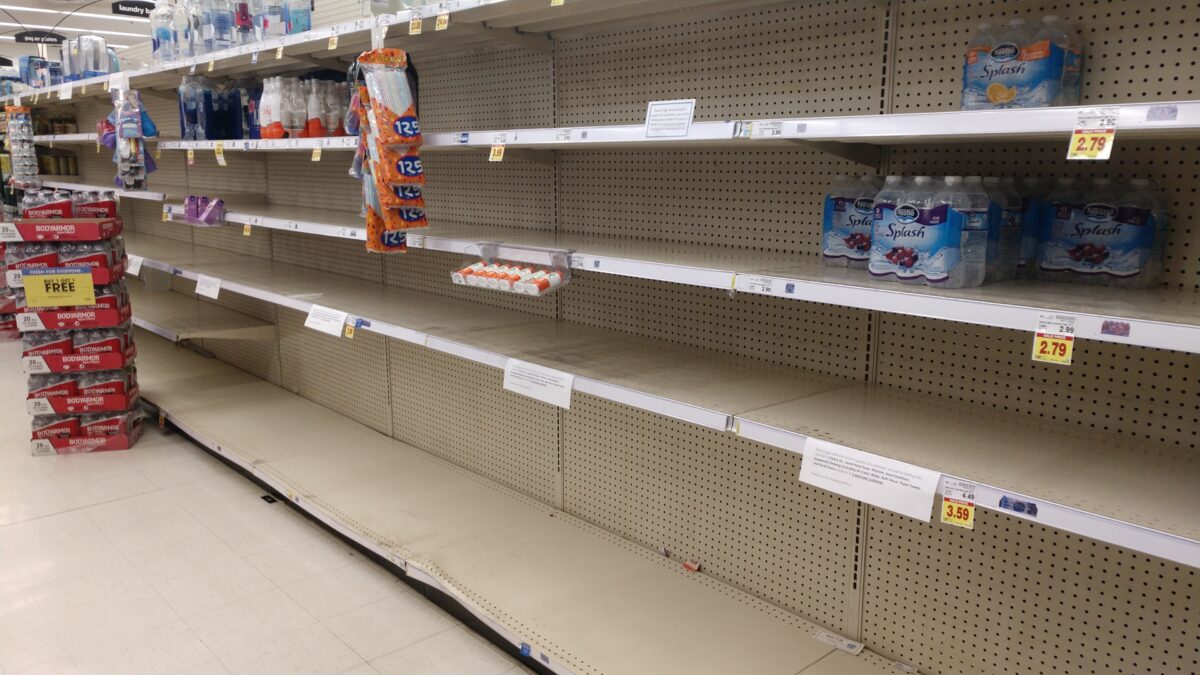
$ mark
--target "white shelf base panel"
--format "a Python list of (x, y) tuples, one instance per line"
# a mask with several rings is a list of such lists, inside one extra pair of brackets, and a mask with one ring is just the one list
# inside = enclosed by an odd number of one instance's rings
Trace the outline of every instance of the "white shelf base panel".
[(362, 426), (244, 372), (143, 334), (139, 336), (142, 395), (161, 409), (167, 419), (204, 446), (234, 462), (343, 535), (463, 604), (514, 646), (528, 645), (531, 656), (557, 673), (612, 672), (753, 673), (887, 673), (890, 662), (871, 654), (836, 656), (833, 648), (812, 638), (820, 628), (713, 579), (685, 571), (678, 563)]
[[(1038, 504), (1036, 522), (1200, 568), (1200, 525), (1191, 515), (1200, 511), (1200, 492), (1188, 488), (1200, 481), (1197, 463), (1152, 443), (1045, 423), (1021, 415), (988, 413), (985, 409), (926, 396), (856, 384), (848, 380), (783, 369), (588, 326), (568, 324), (416, 292), (143, 235), (128, 236), (128, 250), (145, 258), (144, 265), (193, 279), (200, 273), (221, 279), (222, 292), (236, 292), (306, 313), (314, 303), (348, 312), (347, 324), (366, 320), (362, 328), (501, 369), (511, 357), (575, 374), (575, 390), (800, 453), (809, 437), (826, 438), (876, 455), (897, 459), (982, 484), (981, 506), (1020, 516), (1001, 505), (1000, 496)], [(906, 438), (923, 439), (920, 443), (896, 442)], [(861, 425), (858, 420), (876, 420), (877, 424)]]

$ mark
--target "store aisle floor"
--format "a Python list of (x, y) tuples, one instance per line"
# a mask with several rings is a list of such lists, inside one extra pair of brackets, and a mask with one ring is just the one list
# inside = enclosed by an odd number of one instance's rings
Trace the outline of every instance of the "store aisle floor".
[(262, 501), (264, 490), (182, 438), (151, 429), (132, 451), (57, 457), (31, 457), (28, 448), (29, 417), (24, 412), (25, 377), (19, 370), (19, 348), (10, 342), (0, 346), (0, 675), (67, 673), (133, 674), (138, 673), (301, 673), (513, 675), (528, 671), (403, 583), (280, 502)]

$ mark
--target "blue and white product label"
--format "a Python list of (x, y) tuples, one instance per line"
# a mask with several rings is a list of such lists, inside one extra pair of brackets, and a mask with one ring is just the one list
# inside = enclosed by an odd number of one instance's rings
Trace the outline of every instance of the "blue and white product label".
[(910, 204), (881, 203), (875, 203), (871, 254), (868, 270), (874, 276), (894, 276), (904, 279), (922, 278), (933, 283), (945, 281), (959, 262), (962, 226), (962, 215), (943, 204), (927, 209), (922, 209)]
[(1131, 277), (1140, 273), (1152, 257), (1156, 222), (1150, 210), (1128, 206), (1119, 207), (1102, 203), (1060, 203), (1048, 203), (1043, 210), (1043, 243), (1041, 247), (1040, 266), (1043, 270), (1076, 272), (1082, 274), (1104, 274), (1116, 277)]
[(1019, 250), (1022, 235), (1023, 211), (1020, 207), (1005, 209), (997, 202), (991, 202), (988, 210), (989, 230), (989, 245), (987, 251), (987, 260), (991, 261), (998, 257), (1002, 251), (1014, 251)]
[(1003, 42), (990, 46), (974, 47), (968, 51), (964, 65), (963, 88), (963, 106), (967, 109), (1046, 107), (1052, 105), (1060, 90), (1066, 56), (1062, 47), (1047, 40), (1022, 46), (1011, 42)]
[(1033, 196), (1024, 196), (1022, 201), (1021, 243), (1019, 267), (1025, 267), (1029, 263), (1036, 260), (1040, 243), (1043, 202), (1040, 198)]
[(823, 253), (825, 258), (845, 258), (853, 260), (868, 260), (870, 256), (874, 203), (872, 198), (862, 198), (827, 196), (825, 202), (823, 225), (824, 248)]

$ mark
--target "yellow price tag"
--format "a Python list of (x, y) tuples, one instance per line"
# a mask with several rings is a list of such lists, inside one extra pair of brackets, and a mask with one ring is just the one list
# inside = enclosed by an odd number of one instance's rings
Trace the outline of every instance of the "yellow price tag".
[(54, 141), (52, 137), (49, 142), (49, 148), (53, 149), (54, 145)]
[(245, 223), (242, 232), (243, 236), (251, 236), (251, 231), (252, 227), (249, 223)]
[(977, 485), (969, 481), (944, 477), (942, 481), (942, 501), (940, 519), (942, 523), (973, 530), (976, 510), (976, 497)]
[(154, 155), (156, 159), (160, 159), (161, 157), (161, 152), (162, 152), (160, 144), (155, 143), (155, 153)]
[(81, 267), (69, 268), (44, 268), (23, 270), (22, 275), (27, 305), (31, 307), (88, 306), (96, 304), (95, 293), (90, 268)]
[(1116, 108), (1087, 108), (1079, 110), (1075, 127), (1070, 140), (1067, 156), (1067, 160), (1108, 160), (1114, 145), (1118, 113)]
[(215, 60), (211, 60), (208, 62), (207, 71), (210, 73), (214, 71), (215, 65)]
[(450, 16), (448, 11), (442, 11), (437, 15), (435, 23), (435, 31), (447, 30)]
[(218, 165), (224, 167), (227, 165), (224, 155), (223, 141), (217, 141), (214, 145), (214, 154)]
[(347, 324), (344, 331), (344, 336), (349, 339), (353, 339), (355, 332), (355, 326)]
[(35, 104), (38, 103), (40, 96), (40, 92), (35, 92), (34, 98), (33, 101)]
[(327, 49), (332, 50), (336, 49), (338, 45), (338, 36), (335, 34), (330, 36), (328, 43)]
[(283, 57), (284, 53), (284, 45), (280, 45), (276, 48), (275, 55), (275, 59), (280, 61)]
[(101, 144), (99, 140), (97, 140), (96, 143), (96, 152), (100, 154), (101, 148)]
[(1032, 352), (1032, 360), (1060, 365), (1071, 365), (1072, 359), (1076, 321), (1076, 317), (1072, 315), (1054, 314), (1045, 313), (1040, 315), (1037, 329), (1034, 338)]
[(550, 0), (550, 6), (553, 7), (557, 6), (561, 6), (564, 4), (564, 0)]
[(318, 146), (312, 149), (311, 162), (318, 162), (321, 160), (322, 152), (322, 148)]
[(409, 23), (409, 35), (419, 35), (422, 31), (423, 22), (421, 16), (412, 16)]
[(187, 165), (190, 166), (194, 165), (194, 149), (190, 148), (187, 151)]
[(162, 222), (167, 222), (170, 218), (170, 207), (164, 207), (162, 211)]
[(503, 159), (505, 148), (504, 143), (496, 143), (491, 146), (488, 162), (501, 162)]
[(161, 430), (165, 428), (166, 422), (166, 418), (165, 414), (160, 412), (158, 416), (158, 428)]
[(88, 85), (84, 84), (81, 87), (81, 95), (86, 95), (87, 93), (87, 86)]

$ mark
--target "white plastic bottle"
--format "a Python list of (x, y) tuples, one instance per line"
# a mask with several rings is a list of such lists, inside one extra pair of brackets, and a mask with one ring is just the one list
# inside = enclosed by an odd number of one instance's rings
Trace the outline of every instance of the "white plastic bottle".
[(984, 177), (983, 185), (990, 199), (989, 226), (989, 240), (985, 284), (1015, 278), (1020, 254), (1023, 216), (1021, 199), (1015, 188), (1015, 184), (1012, 178)]
[(962, 229), (960, 251), (961, 260), (958, 273), (952, 276), (952, 281), (958, 284), (952, 287), (974, 287), (983, 284), (986, 274), (989, 233), (989, 217), (990, 199), (979, 176), (971, 176), (964, 178), (947, 176), (946, 181), (949, 190), (956, 192), (961, 191), (963, 198), (962, 202), (955, 201), (955, 208), (962, 216)]
[[(1066, 70), (1073, 45), (1067, 25), (1061, 21), (1057, 15), (1047, 15), (1042, 18), (1041, 24), (1031, 38), (1033, 43), (1046, 42), (1055, 47), (1059, 53), (1056, 62), (1058, 66), (1057, 78), (1043, 84), (1051, 89), (1047, 97), (1051, 105), (1069, 105), (1065, 98), (1066, 86)], [(1076, 83), (1072, 82), (1070, 86), (1073, 92)]]

